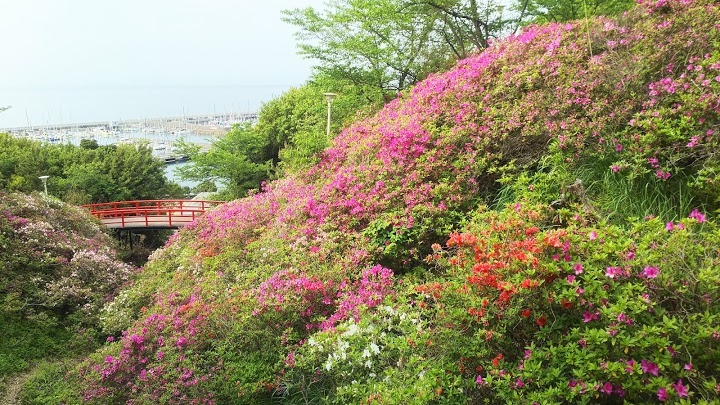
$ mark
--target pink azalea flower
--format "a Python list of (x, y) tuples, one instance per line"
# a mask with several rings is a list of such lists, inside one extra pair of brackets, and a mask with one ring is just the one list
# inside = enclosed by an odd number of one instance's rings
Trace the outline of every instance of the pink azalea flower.
[(583, 265), (580, 263), (578, 263), (574, 265), (573, 268), (575, 272), (575, 274), (579, 275), (579, 274), (583, 273), (584, 269)]
[(659, 275), (659, 271), (657, 267), (655, 266), (646, 266), (643, 272), (642, 271), (642, 276), (646, 278), (651, 279), (655, 278)]
[(665, 388), (659, 388), (657, 392), (658, 399), (661, 401), (665, 401), (667, 398), (667, 389)]
[(476, 379), (476, 383), (479, 384), (484, 384), (484, 382), (481, 376), (482, 375), (478, 375)]
[(567, 281), (572, 284), (576, 279), (577, 278), (573, 275), (568, 275), (567, 277)]
[(706, 220), (705, 215), (701, 213), (696, 209), (689, 214), (689, 218), (696, 219), (699, 223), (706, 222)]
[(641, 369), (643, 373), (648, 373), (658, 377), (659, 374), (659, 368), (657, 364), (653, 362), (648, 361), (642, 358), (641, 363)]
[(589, 239), (592, 240), (593, 240), (597, 239), (597, 235), (596, 231), (592, 231), (589, 235)]
[(667, 231), (671, 231), (674, 230), (674, 224), (671, 220), (671, 222), (667, 222), (665, 228)]
[(583, 322), (586, 323), (590, 322), (593, 320), (599, 319), (597, 313), (592, 313), (588, 311), (586, 311), (583, 315)]
[(517, 387), (520, 388), (524, 387), (525, 384), (522, 381), (519, 377), (518, 377), (515, 382)]
[(608, 382), (606, 382), (602, 387), (600, 390), (602, 392), (608, 394), (612, 394), (613, 388), (612, 384)]
[(114, 360), (113, 356), (106, 356), (105, 361), (108, 363), (112, 363)]
[(616, 267), (607, 267), (605, 275), (608, 277), (612, 279), (614, 279), (617, 274), (619, 274), (619, 269)]
[(631, 361), (626, 361), (626, 365), (625, 370), (627, 373), (631, 373), (634, 371), (634, 367), (636, 363), (634, 360), (629, 360)]
[(687, 370), (691, 370), (693, 369), (693, 365), (690, 363), (686, 364), (685, 363), (684, 369)]
[(677, 380), (679, 381), (675, 384), (671, 384), (671, 387), (675, 389), (677, 393), (680, 398), (689, 396), (688, 394), (687, 387), (683, 385), (681, 380)]

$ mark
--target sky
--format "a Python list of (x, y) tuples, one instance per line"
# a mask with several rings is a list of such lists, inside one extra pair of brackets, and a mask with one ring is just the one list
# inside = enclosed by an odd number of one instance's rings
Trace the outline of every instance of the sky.
[(215, 85), (238, 84), (269, 85), (297, 85), (308, 79), (310, 63), (297, 55), (293, 33), (296, 28), (281, 21), (281, 10), (308, 6), (323, 8), (323, 0), (0, 0), (0, 54), (3, 61), (0, 65), (0, 87), (28, 87), (120, 85)]
[(323, 9), (325, 0), (0, 0), (0, 107), (13, 106), (0, 114), (0, 128), (143, 117), (181, 116), (184, 112), (199, 114), (232, 109), (257, 110), (261, 104), (290, 88), (301, 85), (309, 79), (312, 62), (298, 55), (294, 35), (296, 28), (282, 21), (281, 10), (308, 7)]

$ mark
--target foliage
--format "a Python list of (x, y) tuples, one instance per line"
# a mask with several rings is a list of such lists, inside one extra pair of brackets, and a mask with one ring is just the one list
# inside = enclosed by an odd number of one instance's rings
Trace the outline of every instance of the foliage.
[(46, 361), (41, 363), (35, 367), (30, 375), (23, 385), (20, 398), (21, 404), (34, 405), (59, 404), (73, 405), (81, 403), (81, 399), (77, 394), (77, 392), (68, 382), (65, 377), (77, 365), (78, 360), (68, 360)]
[(261, 135), (248, 124), (241, 124), (234, 127), (232, 131), (224, 137), (214, 141), (210, 150), (206, 153), (200, 153), (197, 145), (181, 145), (181, 153), (190, 155), (193, 164), (179, 168), (178, 173), (182, 178), (199, 181), (208, 180), (213, 181), (220, 180), (235, 195), (243, 196), (246, 190), (259, 188), (261, 184), (267, 177), (271, 166), (264, 151), (266, 144)]
[(25, 370), (32, 361), (50, 356), (85, 352), (95, 347), (97, 336), (96, 326), (99, 322), (99, 313), (104, 304), (113, 298), (116, 291), (129, 277), (133, 269), (117, 259), (112, 239), (101, 230), (100, 224), (81, 209), (67, 205), (54, 198), (36, 194), (32, 195), (0, 192), (0, 309), (0, 317), (3, 327), (0, 332), (0, 376)]
[(658, 399), (663, 391), (670, 399), (689, 395), (696, 400), (717, 401), (718, 321), (717, 315), (718, 291), (717, 228), (696, 210), (688, 218), (667, 224), (656, 218), (634, 221), (628, 230), (592, 221), (569, 210), (554, 213), (515, 204), (500, 212), (479, 212), (465, 232), (453, 234), (447, 243), (448, 249), (436, 248), (436, 255), (446, 273), (442, 280), (417, 286), (422, 302), (438, 326), (430, 338), (438, 351), (460, 360), (460, 370), (475, 401), (500, 397), (513, 402), (594, 403), (600, 400), (646, 402)]
[(15, 138), (5, 134), (0, 134), (0, 190), (27, 192), (38, 190), (43, 186), (37, 176), (48, 175), (48, 192), (68, 202), (76, 204), (142, 199), (150, 199), (182, 195), (182, 191), (175, 185), (167, 182), (164, 176), (164, 163), (152, 156), (152, 149), (147, 145), (112, 145), (98, 147), (97, 143), (87, 142), (78, 147), (69, 144), (61, 145), (44, 144), (36, 141)]
[(208, 152), (201, 152), (198, 146), (181, 145), (182, 153), (190, 156), (192, 164), (181, 168), (179, 172), (182, 178), (201, 181), (218, 181), (226, 186), (219, 195), (229, 199), (245, 196), (249, 190), (259, 190), (263, 182), (280, 176), (284, 173), (303, 170), (317, 161), (319, 153), (327, 147), (329, 141), (326, 134), (327, 106), (323, 93), (333, 91), (341, 93), (333, 103), (331, 132), (335, 132), (356, 115), (368, 102), (356, 87), (318, 74), (313, 81), (299, 88), (291, 89), (279, 97), (264, 104), (259, 113), (258, 122), (254, 127), (248, 124), (237, 126), (223, 138), (215, 141)]
[[(447, 403), (470, 402), (606, 403), (668, 401), (717, 401), (718, 348), (718, 229), (710, 213), (717, 211), (715, 135), (718, 130), (720, 7), (709, 0), (666, 0), (642, 5), (617, 19), (597, 18), (585, 22), (530, 26), (442, 74), (433, 74), (371, 116), (347, 127), (318, 158), (318, 164), (267, 183), (260, 192), (217, 208), (177, 234), (102, 312), (113, 341), (88, 359), (70, 376), (89, 402), (254, 403), (266, 401), (360, 403)], [(652, 200), (621, 211), (617, 205), (645, 186)], [(682, 189), (682, 197), (665, 195)], [(634, 219), (627, 213), (647, 213)]]
[(558, 22), (562, 22), (581, 19), (588, 17), (605, 16), (614, 16), (619, 14), (632, 8), (638, 2), (631, 0), (563, 0), (559, 1), (555, 0), (518, 0), (516, 6), (524, 14), (525, 18), (535, 23)]
[(348, 0), (329, 3), (330, 9), (320, 13), (311, 8), (286, 11), (286, 21), (300, 28), (298, 34), (300, 53), (319, 62), (318, 72), (336, 79), (350, 82), (362, 90), (367, 97), (375, 100), (381, 96), (387, 102), (399, 91), (404, 90), (445, 65), (445, 57), (447, 53), (442, 44), (436, 44), (433, 37), (433, 20), (422, 14), (403, 10), (400, 1), (368, 1)]

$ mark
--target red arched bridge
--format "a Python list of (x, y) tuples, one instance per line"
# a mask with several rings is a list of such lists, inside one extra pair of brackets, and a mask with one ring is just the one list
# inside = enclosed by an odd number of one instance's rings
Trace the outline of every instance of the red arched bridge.
[(93, 215), (99, 218), (101, 222), (109, 228), (118, 229), (176, 229), (192, 222), (210, 209), (224, 203), (217, 201), (193, 200), (139, 200), (82, 205)]

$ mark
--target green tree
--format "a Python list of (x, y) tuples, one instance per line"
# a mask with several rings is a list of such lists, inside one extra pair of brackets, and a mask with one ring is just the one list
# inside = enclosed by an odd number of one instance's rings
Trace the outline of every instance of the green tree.
[(100, 146), (99, 145), (97, 141), (93, 139), (81, 139), (79, 146), (83, 149), (96, 149)]
[(291, 172), (316, 162), (318, 154), (328, 146), (329, 139), (326, 134), (327, 106), (323, 93), (331, 91), (339, 93), (333, 104), (333, 113), (331, 137), (363, 111), (369, 113), (375, 110), (380, 104), (370, 104), (360, 88), (346, 81), (342, 81), (317, 73), (314, 79), (302, 87), (294, 88), (264, 104), (260, 110), (257, 124), (253, 126), (246, 124), (237, 126), (223, 138), (213, 143), (208, 151), (204, 152), (197, 145), (181, 144), (181, 153), (189, 156), (192, 164), (179, 169), (180, 176), (186, 180), (219, 182), (225, 186), (224, 198), (236, 198), (246, 195), (247, 190), (259, 188), (263, 181), (279, 177), (283, 173)]
[(217, 181), (225, 185), (228, 194), (232, 197), (246, 196), (247, 190), (260, 188), (262, 182), (269, 178), (269, 173), (272, 166), (272, 158), (268, 154), (268, 141), (248, 123), (237, 125), (224, 137), (212, 143), (211, 148), (206, 152), (201, 152), (199, 146), (180, 143), (181, 154), (189, 155), (193, 164), (178, 169), (178, 173), (183, 179), (199, 181)]
[(336, 0), (328, 4), (327, 11), (319, 12), (312, 8), (285, 10), (285, 21), (298, 27), (297, 37), (301, 54), (318, 61), (317, 72), (339, 80), (349, 82), (359, 87), (370, 102), (387, 101), (395, 97), (398, 91), (403, 90), (423, 79), (429, 74), (447, 66), (449, 52), (446, 45), (437, 39), (435, 33), (436, 24), (432, 16), (417, 12), (420, 8), (414, 7), (407, 8), (400, 0)]
[(524, 17), (526, 23), (530, 22), (542, 24), (548, 22), (561, 22), (602, 15), (607, 16), (611, 16), (619, 14), (633, 7), (638, 2), (635, 0), (530, 0), (519, 0), (516, 4), (516, 9), (520, 10)]
[(517, 27), (517, 21), (508, 18), (503, 14), (505, 7), (501, 2), (491, 0), (479, 2), (475, 0), (404, 0), (402, 10), (425, 15), (434, 22), (435, 34), (439, 41), (443, 42), (457, 59), (467, 58), (472, 53), (487, 48), (492, 40), (498, 38)]
[(182, 193), (182, 189), (166, 180), (164, 176), (164, 163), (153, 157), (151, 148), (147, 145), (95, 146), (95, 142), (86, 142), (82, 148), (68, 144), (60, 145), (51, 145), (25, 139), (18, 139), (6, 134), (0, 134), (0, 190), (29, 192), (41, 189), (42, 184), (37, 176), (48, 175), (48, 191), (66, 201), (77, 204), (138, 199), (152, 199), (168, 197), (179, 197)]

